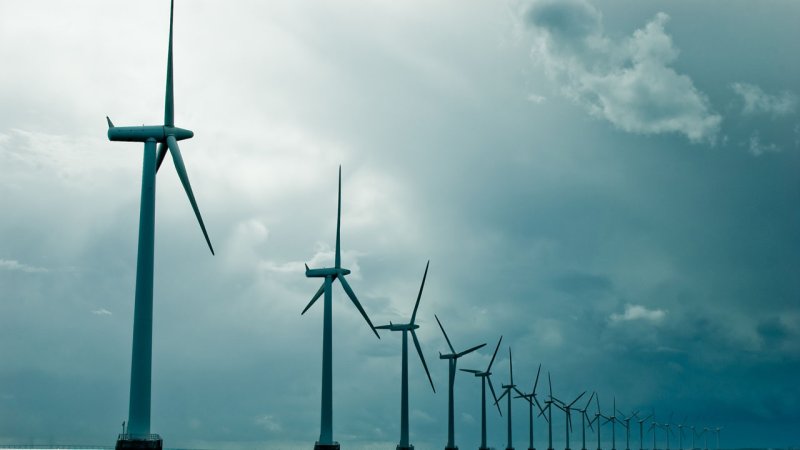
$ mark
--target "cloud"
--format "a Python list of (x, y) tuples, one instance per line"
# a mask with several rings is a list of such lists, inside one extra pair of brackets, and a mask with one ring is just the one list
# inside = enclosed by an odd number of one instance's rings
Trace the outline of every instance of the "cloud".
[(536, 104), (540, 104), (544, 102), (546, 99), (544, 96), (532, 93), (528, 95), (527, 99), (531, 102)]
[(649, 309), (642, 305), (626, 304), (624, 314), (612, 313), (609, 319), (613, 322), (641, 320), (653, 322), (660, 322), (666, 315), (666, 311), (659, 309)]
[(773, 142), (769, 143), (765, 143), (761, 141), (760, 135), (757, 131), (750, 135), (748, 149), (754, 156), (760, 156), (766, 153), (771, 153), (780, 152), (782, 149), (777, 145)]
[(545, 0), (532, 3), (525, 15), (526, 26), (534, 32), (535, 40), (532, 52), (535, 60), (543, 65), (549, 78), (559, 84), (562, 94), (581, 105), (592, 115), (605, 119), (623, 131), (644, 134), (681, 133), (692, 142), (706, 142), (715, 143), (722, 119), (720, 115), (713, 112), (706, 96), (695, 87), (690, 77), (676, 72), (670, 65), (677, 59), (679, 52), (664, 28), (670, 16), (659, 12), (645, 27), (635, 31), (630, 38), (615, 42), (603, 33), (602, 14), (585, 0), (558, 1)]
[(270, 414), (267, 414), (256, 417), (254, 420), (257, 425), (268, 431), (273, 433), (282, 431), (283, 429), (282, 425), (278, 422), (274, 416)]
[(770, 114), (776, 116), (781, 116), (791, 114), (796, 110), (797, 102), (797, 96), (791, 92), (785, 91), (775, 95), (768, 94), (762, 90), (759, 86), (752, 84), (740, 82), (731, 83), (731, 87), (741, 98), (744, 103), (742, 111), (743, 115)]
[(17, 271), (28, 273), (45, 273), (49, 271), (48, 269), (23, 264), (15, 260), (0, 259), (0, 270)]
[(100, 316), (108, 316), (112, 315), (112, 312), (104, 308), (99, 308), (101, 309), (93, 310), (91, 312), (92, 314)]

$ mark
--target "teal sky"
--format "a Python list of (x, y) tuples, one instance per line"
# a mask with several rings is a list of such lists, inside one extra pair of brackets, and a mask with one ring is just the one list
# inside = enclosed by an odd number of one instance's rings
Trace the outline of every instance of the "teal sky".
[[(177, 1), (175, 8), (175, 123), (196, 133), (180, 147), (217, 256), (210, 255), (170, 160), (158, 172), (152, 425), (170, 448), (310, 448), (318, 434), (322, 308), (299, 314), (319, 285), (303, 276), (303, 263), (318, 267), (333, 261), (337, 167), (343, 165), (342, 265), (353, 270), (350, 283), (375, 324), (408, 320), (427, 259), (432, 262), (418, 315), (419, 337), (438, 393), (433, 394), (416, 355), (410, 363), (411, 440), (419, 449), (440, 448), (446, 442), (447, 366), (437, 355), (448, 348), (433, 317), (439, 315), (456, 348), (488, 343), (487, 348), (461, 359), (458, 367), (483, 369), (500, 334), (505, 338), (493, 371), (495, 387), (508, 380), (507, 344), (514, 353), (514, 380), (529, 391), (539, 363), (552, 374), (554, 395), (566, 399), (596, 389), (605, 412), (614, 396), (622, 411), (655, 409), (657, 419), (711, 427), (723, 426), (721, 447), (797, 447), (800, 412), (800, 166), (800, 27), (800, 3), (788, 1), (451, 1)], [(34, 1), (0, 1), (0, 418), (0, 443), (112, 444), (127, 411), (142, 146), (107, 141), (105, 114), (118, 125), (157, 124), (163, 117), (169, 2)], [(334, 437), (347, 448), (393, 448), (399, 438), (400, 337), (386, 331), (378, 341), (337, 286), (334, 292)], [(456, 379), (456, 443), (464, 449), (479, 445), (480, 384), (471, 374)], [(515, 446), (527, 446), (527, 405), (514, 404)], [(505, 446), (505, 418), (489, 416), (489, 445)], [(557, 413), (554, 446), (563, 448), (563, 414)], [(537, 431), (537, 446), (544, 449), (546, 436)]]

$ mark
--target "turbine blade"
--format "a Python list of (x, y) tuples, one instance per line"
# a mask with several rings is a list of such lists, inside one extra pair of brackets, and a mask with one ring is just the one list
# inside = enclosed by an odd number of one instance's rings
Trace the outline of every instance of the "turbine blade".
[(454, 354), (456, 353), (444, 329), (437, 315), (435, 315), (436, 320), (440, 327), (440, 328), (443, 333), (447, 343), (452, 353)]
[(497, 344), (491, 360), (485, 372), (489, 372), (497, 354), (498, 350), (503, 338), (502, 334)]
[(569, 431), (572, 432), (573, 427), (571, 418), (571, 414), (567, 414), (569, 426)]
[(587, 402), (587, 403), (583, 409), (584, 411), (588, 409), (588, 407), (590, 404), (592, 400), (596, 393), (596, 392), (593, 391), (592, 395), (590, 397)]
[(112, 122), (108, 116), (106, 116), (107, 121), (109, 129), (110, 128), (114, 128), (114, 126)]
[(165, 104), (165, 112), (164, 125), (170, 127), (174, 127), (174, 109), (173, 74), (173, 22), (174, 0), (172, 0), (170, 10), (170, 25), (168, 51), (167, 74)]
[(513, 369), (512, 354), (510, 346), (509, 347), (509, 356), (510, 376), (510, 384), (513, 385)]
[(351, 288), (343, 275), (337, 277), (340, 281), (340, 282), (346, 293), (366, 321), (369, 325), (376, 337), (380, 338), (376, 330), (357, 298), (355, 294)]
[(495, 406), (497, 407), (498, 411), (502, 417), (502, 412), (500, 409), (499, 405), (499, 401), (496, 395), (490, 376), (487, 376), (487, 380), (489, 384), (490, 390), (495, 401)]
[(495, 404), (497, 405), (501, 399), (502, 400), (509, 392), (509, 390), (508, 389), (504, 389), (504, 391), (502, 395), (498, 398), (495, 399)]
[(337, 220), (336, 236), (335, 259), (335, 268), (341, 268), (340, 243), (340, 230), (341, 208), (341, 164), (339, 167), (338, 195)]
[(379, 326), (375, 326), (375, 329), (391, 329), (392, 325), (381, 325)]
[(574, 400), (567, 406), (569, 407), (573, 406), (585, 393), (587, 391), (584, 391)]
[(168, 146), (164, 143), (160, 143), (158, 149), (157, 159), (156, 170), (157, 173), (160, 168), (161, 164), (162, 164), (168, 150)]
[(325, 286), (325, 282), (323, 282), (321, 286), (301, 313), (302, 316), (318, 299), (324, 292)]
[(550, 373), (548, 370), (548, 377), (549, 391), (549, 395), (552, 400), (552, 386)]
[(541, 362), (537, 370), (537, 374), (535, 379), (535, 383), (534, 383), (532, 392), (535, 397), (535, 395), (541, 368)]
[(541, 413), (545, 412), (541, 406), (541, 405), (538, 401), (537, 396), (536, 398), (534, 394), (533, 399)]
[(435, 388), (429, 371), (423, 354), (418, 339), (414, 330), (412, 328), (411, 332), (412, 338), (417, 351), (430, 383), (434, 393), (435, 393)]
[(423, 290), (425, 283), (428, 271), (430, 260), (428, 260), (426, 266), (418, 295), (412, 315), (410, 323), (412, 326), (415, 322), (415, 319), (420, 301)]
[(483, 344), (476, 346), (462, 352), (456, 354), (455, 359), (459, 358), (474, 351), (483, 347), (487, 344), (483, 342)]
[(458, 370), (470, 373), (477, 374), (482, 373), (481, 371), (472, 369), (460, 369)]
[(214, 255), (214, 251), (207, 232), (194, 196), (180, 151), (178, 144), (174, 136), (170, 135), (166, 139), (169, 150), (172, 155), (174, 164), (177, 172), (189, 199), (210, 250)]
[(515, 387), (513, 387), (513, 390), (518, 393), (521, 397), (525, 397), (525, 394)]

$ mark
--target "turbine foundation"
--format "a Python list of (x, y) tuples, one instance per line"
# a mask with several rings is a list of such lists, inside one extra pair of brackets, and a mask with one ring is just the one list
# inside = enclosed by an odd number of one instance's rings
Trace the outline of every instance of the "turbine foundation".
[(115, 450), (162, 450), (163, 446), (163, 439), (157, 434), (151, 434), (144, 436), (134, 436), (126, 434), (120, 434), (116, 443)]
[(316, 442), (314, 448), (314, 450), (340, 450), (340, 446), (338, 442), (335, 442), (331, 444), (322, 444), (318, 442)]
[(410, 444), (407, 446), (402, 446), (398, 445), (396, 446), (396, 450), (414, 450), (414, 446)]

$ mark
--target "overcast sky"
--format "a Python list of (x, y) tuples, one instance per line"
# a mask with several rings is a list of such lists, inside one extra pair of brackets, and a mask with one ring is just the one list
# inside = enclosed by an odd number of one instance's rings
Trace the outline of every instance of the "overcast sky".
[[(595, 389), (606, 413), (614, 396), (622, 412), (655, 410), (656, 418), (701, 427), (723, 426), (722, 447), (796, 447), (800, 408), (800, 112), (800, 3), (789, 1), (456, 1), (254, 1), (179, 0), (175, 8), (175, 123), (196, 133), (180, 146), (216, 255), (210, 255), (170, 159), (158, 172), (152, 425), (168, 447), (310, 449), (319, 434), (322, 304), (300, 315), (319, 283), (304, 277), (303, 262), (320, 268), (333, 262), (337, 167), (343, 165), (342, 246), (350, 283), (375, 324), (408, 320), (427, 259), (432, 261), (418, 316), (420, 341), (437, 390), (433, 394), (415, 353), (410, 362), (411, 441), (420, 449), (443, 448), (447, 438), (447, 365), (437, 354), (448, 349), (434, 318), (437, 313), (458, 350), (486, 342), (487, 347), (458, 361), (461, 368), (484, 369), (500, 334), (504, 341), (493, 370), (495, 387), (508, 380), (508, 345), (514, 353), (514, 380), (528, 392), (539, 364), (552, 374), (554, 395), (566, 400)], [(105, 114), (118, 125), (161, 124), (163, 116), (169, 6), (167, 1), (2, 0), (0, 15), (0, 443), (112, 444), (127, 414), (142, 145), (107, 141)], [(400, 335), (384, 331), (377, 340), (337, 284), (334, 288), (334, 436), (346, 449), (391, 448), (399, 441)], [(456, 377), (456, 445), (471, 449), (480, 443), (480, 383), (468, 373)], [(515, 447), (527, 447), (527, 404), (514, 400)], [(489, 411), (489, 444), (505, 447), (505, 418)], [(563, 414), (555, 413), (554, 446), (563, 448)], [(604, 448), (610, 448), (610, 425), (603, 429)], [(546, 448), (546, 436), (537, 431), (537, 447)]]

